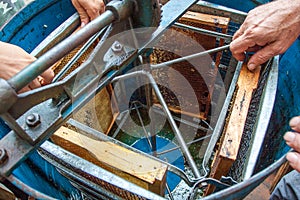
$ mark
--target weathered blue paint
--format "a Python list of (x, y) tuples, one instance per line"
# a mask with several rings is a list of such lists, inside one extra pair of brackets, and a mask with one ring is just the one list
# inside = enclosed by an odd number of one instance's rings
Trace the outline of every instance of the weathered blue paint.
[(214, 3), (231, 8), (242, 11), (247, 12), (248, 12), (252, 9), (259, 5), (263, 4), (264, 3), (271, 2), (268, 0), (206, 0), (209, 2)]
[(64, 21), (73, 14), (75, 13), (75, 9), (72, 4), (70, 0), (56, 0), (52, 1), (44, 0), (37, 0), (39, 1), (34, 1), (28, 5), (23, 9), (4, 26), (2, 28), (0, 31), (0, 40), (3, 41), (18, 45), (30, 53), (39, 43)]

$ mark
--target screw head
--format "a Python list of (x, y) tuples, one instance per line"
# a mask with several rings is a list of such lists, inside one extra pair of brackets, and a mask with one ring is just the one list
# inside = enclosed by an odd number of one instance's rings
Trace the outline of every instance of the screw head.
[(31, 113), (33, 114), (28, 115), (26, 119), (26, 124), (31, 127), (34, 127), (38, 125), (39, 123), (40, 125), (41, 120), (40, 122), (40, 118), (39, 114), (35, 113)]

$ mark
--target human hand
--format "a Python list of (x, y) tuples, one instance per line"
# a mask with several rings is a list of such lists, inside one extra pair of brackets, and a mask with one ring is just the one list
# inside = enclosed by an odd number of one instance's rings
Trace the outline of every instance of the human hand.
[(290, 123), (290, 127), (296, 132), (287, 132), (284, 136), (284, 138), (287, 144), (288, 145), (296, 151), (294, 152), (288, 152), (286, 157), (289, 162), (290, 166), (294, 168), (296, 171), (300, 172), (300, 131), (300, 116), (298, 116), (291, 119), (289, 125)]
[[(21, 48), (17, 46), (8, 43), (2, 42), (0, 40), (0, 78), (7, 80), (9, 79), (25, 67), (32, 63), (32, 62), (36, 60), (36, 58), (32, 56), (25, 51)], [(36, 79), (34, 80), (25, 87), (20, 91), (18, 92), (25, 92), (35, 88), (41, 87), (43, 85), (51, 83), (52, 80), (54, 76), (54, 74), (53, 70), (49, 69), (48, 69)]]
[(300, 0), (278, 0), (260, 6), (250, 11), (244, 22), (238, 31), (234, 34), (232, 44), (231, 42), (230, 49), (233, 56), (238, 60), (242, 61), (245, 57), (245, 52), (250, 51), (257, 52), (249, 59), (248, 65), (249, 71), (264, 63), (273, 56), (284, 53), (300, 34), (300, 17), (299, 13), (300, 9)]
[(81, 21), (81, 27), (82, 27), (92, 20), (99, 16), (101, 14), (105, 11), (105, 5), (103, 1), (104, 0), (72, 0), (72, 2), (78, 13), (80, 17)]

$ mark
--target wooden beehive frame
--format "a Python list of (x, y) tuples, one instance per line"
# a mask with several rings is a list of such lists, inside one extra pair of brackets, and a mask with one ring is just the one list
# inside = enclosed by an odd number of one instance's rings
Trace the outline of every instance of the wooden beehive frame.
[[(228, 117), (226, 126), (225, 126), (220, 145), (217, 151), (212, 164), (210, 176), (215, 179), (220, 180), (221, 176), (226, 176), (234, 162), (236, 161), (241, 142), (241, 140), (244, 129), (253, 92), (254, 92), (258, 85), (258, 81), (260, 76), (260, 67), (253, 72), (249, 71), (247, 67), (247, 63), (244, 63), (241, 70), (239, 78), (237, 84), (237, 88), (236, 95), (233, 100), (233, 106), (230, 114)], [(215, 186), (209, 185), (206, 191), (206, 195), (207, 195), (213, 192)]]
[(52, 135), (51, 140), (56, 144), (76, 155), (99, 166), (104, 169), (109, 171), (137, 185), (155, 193), (163, 196), (165, 192), (166, 183), (167, 165), (138, 153), (109, 141), (102, 141), (91, 138), (65, 127), (62, 127)]
[[(208, 116), (210, 109), (211, 99), (211, 95), (213, 92), (215, 79), (217, 75), (218, 71), (218, 67), (214, 67), (213, 72), (207, 72), (206, 76), (211, 76), (210, 81), (212, 83), (203, 83), (201, 76), (197, 75), (193, 71), (193, 67), (189, 64), (184, 64), (184, 66), (191, 66), (191, 69), (182, 69), (184, 73), (190, 73), (191, 77), (189, 81), (195, 81), (195, 83), (193, 87), (199, 103), (199, 107), (200, 112), (196, 111), (199, 109), (193, 109), (186, 111), (175, 105), (171, 102), (166, 101), (170, 110), (171, 110), (175, 113), (179, 113), (206, 120)], [(184, 24), (191, 25), (197, 27), (201, 27), (210, 30), (214, 30), (218, 28), (222, 30), (222, 33), (226, 33), (227, 31), (230, 19), (229, 18), (211, 15), (188, 11), (177, 21)], [(210, 36), (202, 35), (193, 31), (188, 31), (178, 28), (171, 28), (191, 37), (207, 49), (216, 48), (216, 38)], [(155, 64), (158, 63), (164, 62), (168, 60), (173, 59), (171, 53), (170, 55), (162, 50), (155, 49), (153, 54), (151, 56), (151, 63)], [(167, 71), (169, 82), (172, 86), (178, 84), (178, 87), (183, 87), (182, 89), (184, 90), (184, 85), (180, 85), (177, 78), (174, 77), (175, 84), (172, 83), (172, 73)], [(222, 52), (216, 53), (215, 66), (219, 66), (221, 60), (221, 56)], [(180, 70), (176, 64), (171, 66), (176, 70)], [(224, 45), (224, 41), (222, 38), (219, 43), (220, 46)], [(207, 89), (207, 95), (203, 96), (200, 94), (202, 90), (203, 94)], [(154, 94), (154, 103), (159, 104), (157, 99), (156, 99)], [(166, 94), (163, 93), (165, 99), (169, 99), (165, 95), (169, 95), (167, 91)], [(180, 47), (185, 49), (185, 46)], [(180, 89), (178, 90), (180, 95)], [(201, 37), (203, 38), (201, 41)], [(185, 74), (182, 76), (186, 76)]]

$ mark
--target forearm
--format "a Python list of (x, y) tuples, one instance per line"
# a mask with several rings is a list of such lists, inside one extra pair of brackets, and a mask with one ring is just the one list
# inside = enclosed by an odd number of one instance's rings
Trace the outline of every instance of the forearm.
[(17, 46), (2, 42), (0, 42), (0, 78), (6, 79), (6, 80), (10, 78), (15, 74), (26, 66), (33, 62), (36, 58), (32, 56), (24, 51), (24, 50)]
[[(21, 48), (15, 45), (10, 44), (6, 43), (0, 41), (0, 78), (7, 80), (9, 79), (25, 67), (27, 66), (36, 60), (36, 58), (32, 56), (25, 51)], [(42, 75), (41, 73), (40, 81), (37, 79), (33, 80), (29, 85), (24, 88), (21, 92), (27, 91), (41, 86), (45, 84), (47, 84), (51, 82), (54, 76), (54, 72), (50, 69), (47, 69)]]

